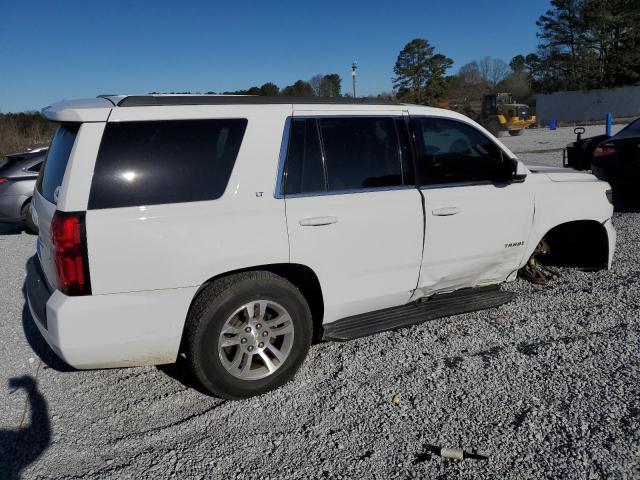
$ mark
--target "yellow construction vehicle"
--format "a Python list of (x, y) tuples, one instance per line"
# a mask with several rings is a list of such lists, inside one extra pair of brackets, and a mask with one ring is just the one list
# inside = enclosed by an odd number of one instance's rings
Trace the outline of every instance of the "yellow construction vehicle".
[(522, 135), (527, 127), (536, 124), (536, 116), (531, 114), (530, 107), (524, 104), (514, 103), (511, 93), (499, 93), (485, 96), (484, 97), (481, 113), (481, 122), (490, 132), (496, 136), (500, 136), (503, 132), (508, 132), (511, 136)]

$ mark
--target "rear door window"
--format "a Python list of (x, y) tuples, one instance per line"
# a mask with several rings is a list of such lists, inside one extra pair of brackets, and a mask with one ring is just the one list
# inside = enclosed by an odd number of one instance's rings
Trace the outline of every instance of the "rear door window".
[(80, 126), (79, 124), (64, 124), (59, 126), (53, 138), (45, 161), (42, 167), (36, 184), (36, 188), (45, 199), (52, 203), (57, 203), (57, 191), (62, 183), (72, 149), (76, 139)]
[(396, 120), (392, 117), (372, 117), (364, 116), (347, 118), (339, 117), (327, 117), (318, 119), (324, 152), (328, 187), (328, 191), (335, 191), (399, 186), (407, 183), (403, 177), (403, 169), (402, 152), (396, 127)]
[(284, 194), (296, 194), (324, 192), (326, 188), (322, 156), (316, 120), (314, 117), (307, 119), (294, 119), (292, 123), (285, 170)]
[(99, 209), (212, 200), (222, 196), (229, 180), (247, 125), (247, 119), (209, 119), (203, 120), (150, 121), (113, 123), (107, 124), (100, 147), (93, 177), (89, 201), (89, 209)]

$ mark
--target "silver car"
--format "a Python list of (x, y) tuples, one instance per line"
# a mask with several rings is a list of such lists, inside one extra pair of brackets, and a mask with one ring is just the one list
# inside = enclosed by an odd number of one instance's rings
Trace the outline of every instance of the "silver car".
[(37, 233), (37, 228), (33, 221), (29, 207), (38, 175), (43, 162), (46, 157), (48, 149), (47, 147), (9, 155), (0, 161), (0, 222), (24, 222), (27, 230), (32, 233)]

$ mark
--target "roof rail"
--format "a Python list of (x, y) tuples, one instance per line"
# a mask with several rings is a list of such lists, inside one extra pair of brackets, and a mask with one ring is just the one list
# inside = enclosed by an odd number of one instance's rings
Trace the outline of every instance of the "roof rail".
[(403, 105), (396, 101), (373, 98), (326, 97), (297, 97), (275, 96), (251, 96), (229, 95), (135, 95), (125, 97), (118, 101), (117, 106), (122, 107), (157, 106), (202, 105), (253, 105), (286, 104), (318, 104), (355, 105)]

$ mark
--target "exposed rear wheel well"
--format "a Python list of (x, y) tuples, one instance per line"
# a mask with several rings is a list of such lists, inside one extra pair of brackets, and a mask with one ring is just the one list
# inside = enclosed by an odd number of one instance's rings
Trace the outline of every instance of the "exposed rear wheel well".
[(254, 271), (266, 271), (282, 277), (286, 279), (299, 289), (307, 302), (311, 311), (313, 320), (313, 337), (315, 341), (321, 337), (321, 330), (324, 313), (324, 302), (320, 283), (316, 274), (311, 268), (300, 264), (283, 263), (281, 264), (271, 264), (255, 266), (231, 271), (212, 277), (203, 283), (192, 300), (189, 310), (190, 311), (202, 290), (215, 281), (226, 276), (243, 272)]
[(608, 237), (605, 227), (600, 222), (589, 220), (583, 220), (565, 223), (557, 226), (550, 230), (543, 238), (548, 247), (548, 252), (544, 257), (544, 263), (549, 265), (573, 267), (588, 269), (600, 269), (607, 268), (609, 252)]

